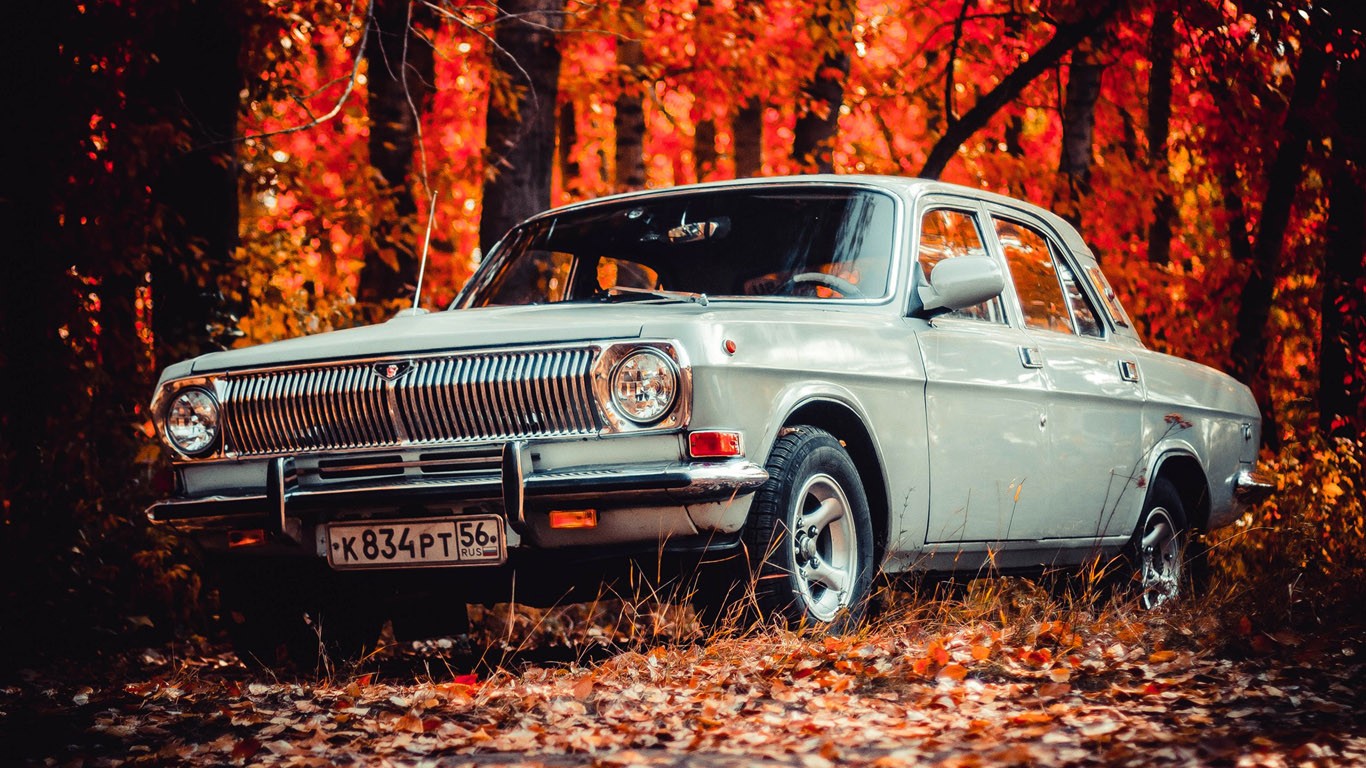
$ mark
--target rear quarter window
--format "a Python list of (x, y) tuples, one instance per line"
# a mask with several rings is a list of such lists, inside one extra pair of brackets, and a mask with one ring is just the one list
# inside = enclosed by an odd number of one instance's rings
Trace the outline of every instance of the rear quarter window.
[(1113, 289), (1099, 268), (1095, 265), (1086, 267), (1084, 271), (1096, 294), (1101, 297), (1113, 321), (1121, 327), (1130, 327), (1131, 324)]

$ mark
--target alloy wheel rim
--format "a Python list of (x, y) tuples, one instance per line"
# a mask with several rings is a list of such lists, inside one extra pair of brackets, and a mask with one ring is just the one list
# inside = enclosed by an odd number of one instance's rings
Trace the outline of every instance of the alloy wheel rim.
[(847, 497), (839, 483), (830, 475), (818, 474), (807, 479), (794, 496), (793, 529), (789, 539), (797, 589), (809, 614), (820, 621), (832, 621), (841, 609), (848, 606), (852, 597), (858, 557), (858, 546)]
[(1140, 601), (1145, 610), (1155, 608), (1177, 598), (1182, 572), (1180, 540), (1177, 528), (1170, 513), (1164, 507), (1156, 507), (1149, 512), (1140, 544)]

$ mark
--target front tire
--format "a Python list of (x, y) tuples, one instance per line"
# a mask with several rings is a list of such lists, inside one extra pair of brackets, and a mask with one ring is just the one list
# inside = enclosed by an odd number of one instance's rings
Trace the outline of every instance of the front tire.
[(863, 617), (870, 594), (873, 566), (873, 536), (868, 502), (856, 467), (841, 443), (829, 433), (813, 427), (798, 427), (779, 437), (767, 465), (770, 478), (756, 496), (744, 534), (754, 586), (754, 603), (762, 619), (794, 628), (818, 628), (839, 632), (856, 625)]

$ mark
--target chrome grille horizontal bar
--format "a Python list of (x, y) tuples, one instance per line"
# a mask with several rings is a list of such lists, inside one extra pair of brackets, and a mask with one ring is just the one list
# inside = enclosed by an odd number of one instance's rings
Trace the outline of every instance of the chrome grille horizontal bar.
[[(591, 369), (595, 352), (591, 347), (509, 352), (489, 352), (269, 370), (227, 376), (223, 396), (226, 444), (231, 455), (248, 456), (512, 439), (528, 437), (595, 434), (600, 425), (592, 402)], [(394, 375), (384, 376), (391, 363)]]

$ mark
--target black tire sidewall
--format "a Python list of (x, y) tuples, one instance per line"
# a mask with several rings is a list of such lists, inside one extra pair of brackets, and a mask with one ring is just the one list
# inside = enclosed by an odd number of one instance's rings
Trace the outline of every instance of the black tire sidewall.
[(1153, 511), (1159, 508), (1165, 509), (1177, 529), (1178, 545), (1178, 556), (1181, 561), (1181, 569), (1176, 599), (1185, 598), (1192, 588), (1192, 564), (1188, 561), (1192, 538), (1184, 503), (1175, 485), (1165, 478), (1159, 478), (1152, 484), (1146, 497), (1142, 513), (1125, 553), (1129, 569), (1130, 587), (1135, 596), (1141, 596), (1143, 589), (1141, 578), (1143, 563), (1142, 540)]
[[(754, 598), (760, 617), (766, 621), (777, 618), (790, 627), (821, 627), (838, 632), (856, 625), (863, 617), (871, 589), (873, 565), (873, 534), (867, 497), (857, 468), (839, 441), (824, 430), (801, 426), (780, 437), (770, 455), (768, 466), (770, 478), (756, 496), (744, 534), (754, 581)], [(852, 516), (857, 548), (857, 572), (848, 609), (827, 623), (810, 614), (802, 598), (790, 540), (796, 510), (795, 497), (809, 477), (819, 474), (829, 475), (839, 485), (848, 503), (848, 513)]]

